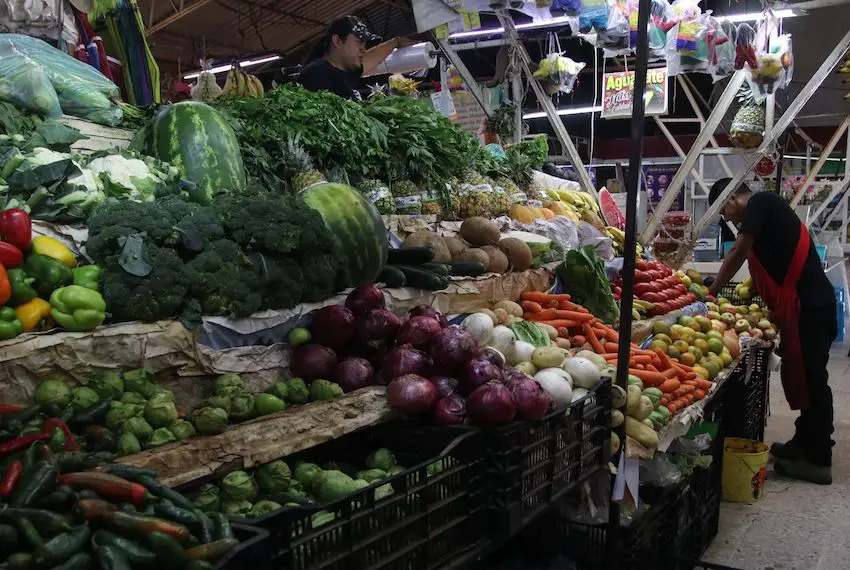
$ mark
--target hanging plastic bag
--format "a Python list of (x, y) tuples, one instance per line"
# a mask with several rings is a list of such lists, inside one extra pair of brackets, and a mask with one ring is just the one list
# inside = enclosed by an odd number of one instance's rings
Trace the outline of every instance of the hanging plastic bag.
[(609, 0), (607, 3), (607, 24), (603, 30), (597, 30), (598, 35), (597, 46), (602, 48), (607, 51), (617, 54), (630, 53), (629, 42), (630, 35), (629, 26), (629, 8), (627, 0)]
[(667, 42), (667, 35), (670, 29), (676, 24), (672, 19), (672, 13), (669, 3), (665, 0), (652, 0), (648, 33), (649, 39), (650, 59), (666, 59), (665, 51)]
[(752, 79), (762, 95), (773, 94), (775, 90), (785, 88), (790, 82), (793, 71), (793, 61), (791, 51), (791, 39), (790, 34), (771, 38), (768, 50), (756, 50), (756, 67), (751, 70)]
[(33, 64), (29, 58), (23, 55), (14, 53), (4, 48), (9, 46), (0, 45), (0, 100), (52, 117), (58, 116), (62, 113), (60, 103), (55, 91), (46, 74), (42, 68)]
[(582, 62), (577, 62), (564, 56), (556, 33), (550, 32), (548, 36), (548, 55), (539, 65), (533, 76), (544, 83), (544, 88), (549, 95), (556, 93), (570, 93), (574, 87), (577, 76), (586, 64)]
[(735, 69), (736, 28), (733, 23), (725, 22), (721, 23), (713, 17), (707, 18), (706, 43), (708, 47), (709, 63), (709, 72), (712, 76), (713, 81), (716, 82), (734, 73)]

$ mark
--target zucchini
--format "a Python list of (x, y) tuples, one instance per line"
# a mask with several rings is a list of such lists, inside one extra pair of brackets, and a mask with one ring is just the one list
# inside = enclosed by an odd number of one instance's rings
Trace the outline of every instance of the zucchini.
[(481, 262), (475, 261), (454, 261), (450, 263), (453, 276), (478, 276), (486, 273), (486, 267)]
[(376, 281), (385, 283), (389, 288), (400, 288), (406, 286), (406, 278), (403, 272), (396, 267), (387, 265), (383, 269)]
[(208, 513), (213, 522), (215, 527), (215, 540), (231, 539), (236, 537), (235, 536), (229, 520), (225, 514), (216, 512)]
[(154, 505), (154, 511), (155, 515), (171, 521), (182, 524), (186, 526), (196, 526), (200, 524), (200, 519), (195, 512), (176, 507), (170, 504), (161, 503)]
[(407, 281), (407, 286), (433, 291), (441, 290), (448, 286), (448, 279), (431, 271), (418, 267), (403, 265), (395, 266), (404, 273)]
[(430, 262), (431, 263), (422, 264), (422, 268), (433, 272), (439, 275), (446, 276), (451, 275), (452, 270), (452, 266), (446, 263), (442, 263)]
[(397, 249), (390, 249), (388, 255), (387, 264), (393, 265), (404, 264), (410, 264), (417, 265), (431, 262), (434, 258), (435, 254), (435, 250), (429, 247), (406, 247)]
[(5, 570), (29, 570), (32, 566), (32, 561), (33, 557), (31, 553), (19, 552), (9, 556), (4, 563)]

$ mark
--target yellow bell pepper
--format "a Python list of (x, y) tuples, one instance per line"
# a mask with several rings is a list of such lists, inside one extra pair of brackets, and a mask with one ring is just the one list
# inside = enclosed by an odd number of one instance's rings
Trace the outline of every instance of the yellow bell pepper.
[(57, 239), (47, 236), (38, 236), (32, 240), (31, 247), (33, 253), (47, 256), (58, 260), (72, 268), (76, 266), (77, 262), (76, 258), (70, 249)]
[(50, 317), (52, 307), (48, 301), (40, 298), (34, 298), (29, 301), (14, 308), (18, 318), (22, 322), (24, 332), (29, 332), (36, 328), (43, 319)]

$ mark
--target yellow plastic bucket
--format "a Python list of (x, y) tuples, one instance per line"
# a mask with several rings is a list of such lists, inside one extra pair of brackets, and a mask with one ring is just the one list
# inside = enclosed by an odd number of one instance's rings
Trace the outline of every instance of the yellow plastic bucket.
[(769, 453), (769, 448), (765, 443), (741, 438), (725, 438), (722, 481), (723, 500), (728, 502), (749, 503), (758, 502), (764, 495), (765, 476)]

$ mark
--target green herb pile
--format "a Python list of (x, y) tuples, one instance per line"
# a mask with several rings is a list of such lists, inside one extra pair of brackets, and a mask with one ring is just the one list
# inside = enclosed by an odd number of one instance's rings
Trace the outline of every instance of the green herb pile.
[(267, 92), (262, 98), (230, 99), (222, 100), (218, 108), (228, 114), (238, 138), (245, 166), (250, 176), (265, 187), (272, 188), (287, 187), (290, 179), (294, 173), (289, 171), (285, 157), (287, 139), (296, 140), (310, 154), (318, 170), (342, 169), (352, 176), (365, 176), (383, 168), (387, 159), (387, 127), (366, 114), (360, 103), (344, 100), (333, 94), (325, 92), (310, 92), (295, 84), (287, 84)]

